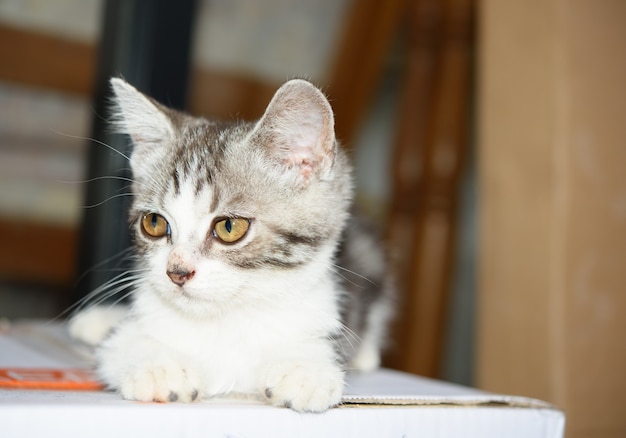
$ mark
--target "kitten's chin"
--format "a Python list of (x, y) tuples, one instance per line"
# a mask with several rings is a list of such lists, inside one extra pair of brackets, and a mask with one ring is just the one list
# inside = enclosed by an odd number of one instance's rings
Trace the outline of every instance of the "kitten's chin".
[(180, 313), (186, 316), (205, 318), (219, 316), (227, 312), (229, 308), (232, 308), (234, 301), (234, 297), (226, 298), (208, 294), (204, 290), (200, 291), (190, 287), (176, 287), (175, 289), (163, 292), (161, 297), (167, 306), (176, 310)]

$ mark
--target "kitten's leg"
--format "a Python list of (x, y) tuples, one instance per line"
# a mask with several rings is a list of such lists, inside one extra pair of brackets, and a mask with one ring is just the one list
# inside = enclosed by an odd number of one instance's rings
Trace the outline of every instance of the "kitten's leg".
[(324, 341), (317, 344), (293, 346), (291, 351), (271, 363), (266, 370), (264, 384), (263, 393), (270, 403), (277, 406), (285, 406), (300, 412), (322, 412), (340, 403), (344, 384), (344, 373), (338, 363), (332, 348)]
[(74, 338), (93, 346), (99, 345), (108, 334), (122, 319), (126, 317), (129, 311), (128, 306), (122, 305), (115, 305), (113, 306), (95, 306), (79, 312), (70, 320), (68, 328), (70, 335)]
[(375, 370), (380, 366), (381, 358), (381, 351), (386, 337), (388, 321), (391, 317), (392, 309), (389, 299), (382, 297), (372, 304), (367, 315), (365, 332), (361, 336), (361, 341), (356, 353), (350, 361), (349, 368), (351, 370), (362, 372), (369, 372)]
[(133, 322), (122, 327), (106, 339), (97, 353), (99, 361), (98, 374), (110, 388), (118, 390), (124, 398), (132, 400), (166, 402), (172, 402), (176, 401), (189, 402), (199, 399), (202, 386), (200, 375), (196, 372), (198, 368), (190, 358), (138, 330)]
[(370, 342), (365, 342), (360, 345), (356, 355), (351, 360), (348, 368), (350, 371), (365, 372), (370, 372), (379, 368), (381, 360), (378, 345)]

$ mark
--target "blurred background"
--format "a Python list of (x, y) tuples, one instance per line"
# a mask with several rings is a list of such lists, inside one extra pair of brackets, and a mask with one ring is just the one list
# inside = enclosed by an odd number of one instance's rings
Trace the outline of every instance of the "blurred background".
[(626, 25), (626, 2), (619, 0), (188, 0), (178, 2), (135, 0), (1, 0), (0, 13), (0, 318), (53, 318), (121, 266), (106, 260), (127, 244), (122, 186), (87, 179), (105, 175), (123, 175), (125, 164), (114, 153), (86, 137), (127, 149), (105, 132), (107, 77), (120, 75), (163, 102), (209, 118), (258, 119), (277, 87), (288, 78), (305, 77), (320, 85), (335, 108), (337, 135), (356, 163), (357, 203), (378, 223), (386, 236), (401, 294), (401, 304), (386, 360), (386, 366), (489, 390), (541, 398), (566, 410), (568, 437), (626, 437), (626, 321)]

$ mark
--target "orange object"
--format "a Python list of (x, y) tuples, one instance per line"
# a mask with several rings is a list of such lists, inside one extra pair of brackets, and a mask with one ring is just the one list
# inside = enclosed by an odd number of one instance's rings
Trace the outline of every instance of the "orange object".
[(103, 385), (96, 378), (92, 372), (85, 369), (51, 369), (29, 368), (0, 368), (0, 389), (22, 389), (45, 390), (103, 390)]

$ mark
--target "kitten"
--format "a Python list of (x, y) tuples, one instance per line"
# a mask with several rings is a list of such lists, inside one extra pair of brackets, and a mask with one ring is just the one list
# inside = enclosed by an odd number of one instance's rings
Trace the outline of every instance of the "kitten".
[(382, 255), (372, 235), (360, 232), (360, 222), (349, 215), (352, 193), (351, 169), (348, 158), (335, 139), (333, 112), (327, 99), (316, 87), (304, 80), (290, 80), (277, 91), (258, 123), (218, 123), (192, 117), (165, 107), (146, 96), (121, 79), (112, 79), (118, 132), (129, 134), (134, 148), (130, 160), (133, 176), (133, 201), (130, 218), (140, 278), (134, 282), (133, 302), (129, 309), (97, 307), (79, 313), (69, 324), (72, 335), (97, 346), (97, 374), (109, 387), (118, 390), (124, 398), (145, 401), (189, 401), (212, 396), (247, 395), (302, 412), (321, 412), (340, 403), (345, 370), (371, 370), (379, 366), (381, 349), (391, 312), (392, 288)]

